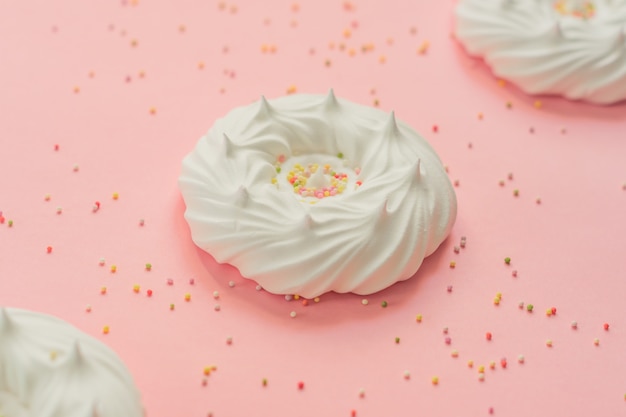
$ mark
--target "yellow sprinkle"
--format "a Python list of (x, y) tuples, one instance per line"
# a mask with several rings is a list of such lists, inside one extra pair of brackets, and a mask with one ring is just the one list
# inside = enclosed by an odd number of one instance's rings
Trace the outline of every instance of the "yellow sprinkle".
[(534, 103), (534, 107), (538, 109), (542, 107), (542, 102), (540, 100), (536, 100)]
[(55, 351), (51, 351), (50, 354), (50, 358), (51, 360), (55, 360), (57, 357), (57, 352)]
[(191, 299), (191, 295), (190, 293), (186, 293), (184, 297), (185, 301), (190, 301)]
[(454, 261), (450, 261), (449, 267), (451, 268), (455, 268), (456, 264), (456, 262)]
[(103, 334), (108, 334), (110, 330), (110, 327), (107, 325), (106, 324), (103, 328)]
[(473, 360), (469, 360), (467, 363), (468, 367), (471, 368), (472, 368), (474, 364)]
[(138, 285), (134, 285), (133, 287), (133, 291), (136, 293), (138, 293), (140, 290), (140, 286)]
[(111, 265), (110, 269), (111, 273), (115, 273), (117, 270), (117, 269), (116, 265)]
[(297, 294), (296, 293), (293, 297), (295, 300), (299, 300), (300, 298), (301, 297)]
[(416, 316), (416, 322), (421, 323), (423, 318), (424, 317), (420, 314), (419, 314), (417, 315)]
[(485, 369), (485, 366), (484, 365), (480, 365), (478, 368), (478, 372), (480, 373), (484, 373)]
[(506, 85), (506, 81), (501, 79), (500, 78), (497, 82), (500, 87), (505, 87)]
[(118, 200), (119, 196), (120, 195), (116, 192), (112, 194), (113, 201), (114, 200)]
[(433, 385), (438, 385), (439, 380), (437, 376), (433, 377), (432, 377), (431, 381)]
[(346, 38), (350, 38), (351, 36), (351, 30), (347, 28), (343, 30), (343, 36)]

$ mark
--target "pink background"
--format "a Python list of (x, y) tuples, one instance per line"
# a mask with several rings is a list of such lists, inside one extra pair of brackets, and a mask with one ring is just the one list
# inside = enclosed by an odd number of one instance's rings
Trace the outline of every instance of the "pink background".
[[(0, 1), (0, 208), (6, 221), (0, 225), (0, 305), (27, 308), (59, 316), (106, 343), (122, 357), (140, 388), (148, 416), (351, 416), (459, 416), (527, 416), (626, 415), (626, 263), (626, 103), (605, 108), (548, 97), (528, 97), (509, 85), (501, 86), (484, 65), (467, 57), (451, 36), (453, 2), (395, 0), (313, 1), (198, 1), (184, 0), (87, 2), (74, 0)], [(337, 96), (390, 111), (422, 133), (438, 152), (457, 184), (458, 218), (451, 236), (412, 279), (369, 297), (328, 294), (306, 306), (262, 291), (231, 268), (218, 265), (191, 242), (177, 183), (181, 160), (218, 117), (263, 95), (271, 99), (287, 92), (324, 93), (333, 87)], [(535, 305), (533, 314), (517, 308), (519, 301)], [(217, 365), (203, 386), (203, 368)], [(454, 254), (462, 235), (467, 237), (467, 247)], [(485, 380), (478, 380), (479, 365), (486, 365)], [(430, 46), (424, 55), (417, 51), (426, 40)], [(497, 292), (503, 293), (499, 307), (492, 303)], [(555, 306), (557, 316), (547, 317), (545, 310)], [(91, 212), (95, 201), (102, 203), (99, 212)]]

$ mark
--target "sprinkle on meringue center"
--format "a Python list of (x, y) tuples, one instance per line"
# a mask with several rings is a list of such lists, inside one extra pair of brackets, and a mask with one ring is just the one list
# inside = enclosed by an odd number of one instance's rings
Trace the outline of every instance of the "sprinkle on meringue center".
[(572, 16), (583, 19), (588, 19), (592, 18), (595, 14), (595, 5), (593, 1), (573, 0), (559, 0), (554, 2), (554, 9), (560, 14), (564, 16)]
[(283, 155), (278, 155), (275, 165), (277, 175), (271, 181), (280, 189), (289, 187), (303, 202), (315, 203), (316, 201), (342, 194), (347, 191), (354, 191), (363, 184), (357, 178), (360, 173), (360, 168), (351, 168), (348, 161), (344, 159), (342, 153), (336, 156), (315, 154), (294, 156), (288, 158)]

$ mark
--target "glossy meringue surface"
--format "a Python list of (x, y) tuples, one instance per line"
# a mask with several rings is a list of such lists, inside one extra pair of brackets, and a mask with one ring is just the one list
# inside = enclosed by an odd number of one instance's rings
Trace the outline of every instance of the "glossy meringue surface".
[(460, 0), (455, 10), (457, 39), (464, 45), (469, 54), (482, 57), (497, 76), (510, 81), (529, 94), (543, 94), (560, 95), (572, 100), (582, 100), (598, 104), (611, 104), (626, 99), (626, 0), (599, 0), (591, 1), (569, 0)]
[[(450, 232), (456, 216), (456, 198), (452, 186), (438, 157), (428, 143), (406, 124), (379, 110), (336, 98), (332, 92), (327, 95), (289, 95), (269, 102), (263, 98), (256, 103), (235, 109), (217, 122), (183, 161), (179, 184), (187, 207), (185, 215), (195, 243), (222, 263), (228, 263), (238, 268), (243, 276), (255, 280), (266, 290), (278, 294), (296, 294), (306, 297), (314, 297), (329, 291), (371, 294), (414, 275), (425, 257), (434, 252)], [(329, 182), (336, 176), (346, 175), (345, 190), (322, 198), (298, 194), (286, 178), (294, 167), (306, 166), (307, 162), (331, 167), (324, 178), (312, 173), (308, 183)]]
[(13, 417), (140, 417), (144, 415), (139, 393), (129, 372), (117, 355), (107, 346), (61, 319), (27, 310), (0, 307), (0, 416)]

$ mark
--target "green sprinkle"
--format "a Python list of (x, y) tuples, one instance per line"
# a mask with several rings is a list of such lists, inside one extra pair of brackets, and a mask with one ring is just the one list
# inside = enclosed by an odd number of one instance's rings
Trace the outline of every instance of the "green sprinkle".
[(265, 378), (262, 379), (262, 384), (263, 386), (267, 386), (268, 384), (268, 380)]
[(388, 302), (386, 301), (382, 301), (381, 304), (382, 307), (385, 308), (388, 306)]
[(532, 312), (532, 311), (534, 307), (532, 304), (528, 304), (526, 307), (526, 308), (528, 312)]
[(339, 152), (337, 155), (338, 158), (343, 159), (344, 156), (343, 153)]
[(152, 267), (152, 264), (150, 263), (146, 263), (145, 265), (145, 269), (148, 271), (150, 271)]
[(400, 343), (400, 338), (398, 337), (395, 338), (395, 343), (398, 344)]
[(13, 225), (13, 220), (8, 220), (8, 227), (12, 227)]
[(279, 173), (281, 172), (281, 167), (279, 166), (276, 167), (276, 172)]
[(510, 257), (506, 257), (504, 260), (505, 264), (509, 265), (511, 261), (511, 258)]

